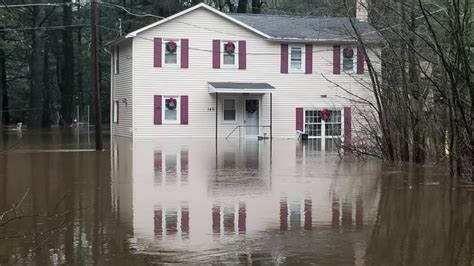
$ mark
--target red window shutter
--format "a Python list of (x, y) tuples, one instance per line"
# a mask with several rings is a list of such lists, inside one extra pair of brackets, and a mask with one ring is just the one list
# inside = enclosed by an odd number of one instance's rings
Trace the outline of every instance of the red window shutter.
[(246, 53), (247, 55), (246, 48), (246, 41), (239, 41), (239, 69), (246, 69)]
[(180, 155), (181, 171), (182, 175), (184, 174), (188, 174), (189, 166), (189, 154), (188, 150), (182, 150), (180, 153), (181, 157)]
[(163, 232), (163, 226), (162, 221), (163, 213), (162, 209), (158, 209), (154, 210), (154, 232), (155, 236), (161, 236)]
[(349, 107), (345, 107), (344, 110), (344, 143), (346, 146), (350, 146), (351, 145), (352, 137), (352, 121), (351, 108)]
[(160, 95), (155, 95), (154, 98), (154, 124), (157, 125), (161, 125), (162, 123), (162, 96)]
[(341, 47), (339, 46), (334, 46), (333, 51), (333, 74), (340, 74), (341, 72)]
[(189, 68), (189, 39), (181, 39), (181, 68)]
[(188, 125), (189, 119), (188, 120), (189, 107), (188, 109), (189, 101), (189, 97), (187, 96), (181, 96), (181, 112), (180, 110), (181, 116), (181, 124), (184, 125)]
[(281, 73), (283, 74), (287, 74), (288, 72), (288, 63), (289, 57), (288, 59), (289, 54), (288, 51), (289, 47), (288, 44), (281, 44)]
[(154, 67), (162, 67), (162, 38), (154, 38)]
[(309, 44), (307, 46), (306, 44), (305, 55), (305, 59), (306, 63), (305, 72), (307, 74), (312, 74), (313, 72), (313, 45)]
[(302, 132), (304, 132), (304, 109), (302, 108), (296, 108), (296, 130), (298, 130)]
[(213, 68), (215, 69), (219, 69), (220, 67), (220, 56), (221, 58), (220, 47), (221, 41), (219, 40), (213, 40)]
[(357, 74), (364, 74), (364, 63), (365, 59), (363, 49), (360, 47), (358, 47), (357, 52)]
[(220, 206), (216, 205), (212, 207), (212, 223), (213, 233), (216, 234), (220, 234), (221, 222), (221, 217), (220, 210), (221, 212)]
[[(161, 179), (162, 169), (162, 155), (161, 151), (157, 151), (155, 152), (154, 153), (154, 166), (155, 180), (159, 180)], [(161, 181), (157, 182), (160, 183), (161, 183)]]

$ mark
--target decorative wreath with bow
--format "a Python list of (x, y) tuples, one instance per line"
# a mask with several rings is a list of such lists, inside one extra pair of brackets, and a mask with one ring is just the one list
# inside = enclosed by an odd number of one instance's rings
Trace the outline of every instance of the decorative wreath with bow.
[(235, 45), (232, 41), (228, 41), (225, 46), (225, 52), (229, 55), (233, 55), (235, 52)]
[(169, 110), (175, 110), (177, 106), (177, 102), (175, 98), (171, 97), (165, 100), (166, 109), (167, 108)]
[(172, 54), (176, 53), (177, 49), (177, 43), (174, 41), (170, 41), (166, 43), (166, 51), (170, 53), (171, 54)]
[(256, 113), (254, 112), (258, 111), (258, 101), (247, 101), (246, 104), (246, 111), (250, 113)]
[(329, 121), (330, 117), (330, 111), (327, 109), (323, 109), (321, 112), (321, 116), (324, 121), (327, 122)]
[(354, 52), (353, 48), (347, 47), (349, 48), (344, 48), (343, 52), (343, 56), (346, 58), (353, 58), (354, 54)]

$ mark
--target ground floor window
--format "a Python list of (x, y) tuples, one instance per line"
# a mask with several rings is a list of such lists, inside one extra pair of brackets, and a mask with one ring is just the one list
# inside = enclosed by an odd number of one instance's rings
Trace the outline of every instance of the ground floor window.
[(118, 123), (119, 119), (119, 101), (114, 101), (113, 106), (113, 123)]
[(305, 110), (305, 132), (311, 137), (319, 138), (317, 137), (335, 138), (342, 137), (342, 110), (325, 110), (327, 111), (319, 110)]
[(179, 124), (180, 122), (180, 97), (170, 96), (164, 96), (162, 106), (163, 110), (162, 115), (163, 113), (163, 119), (164, 123), (171, 123), (171, 124), (175, 123)]
[(236, 99), (224, 99), (223, 102), (224, 122), (236, 122)]

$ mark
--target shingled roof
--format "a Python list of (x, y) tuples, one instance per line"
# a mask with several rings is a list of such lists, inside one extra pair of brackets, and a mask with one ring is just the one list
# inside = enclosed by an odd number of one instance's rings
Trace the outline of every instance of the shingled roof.
[[(352, 43), (356, 41), (355, 34), (350, 22), (349, 18), (339, 17), (290, 16), (285, 15), (251, 14), (247, 14), (223, 13), (203, 3), (201, 3), (183, 11), (139, 29), (106, 44), (107, 47), (113, 46), (127, 39), (132, 38), (143, 32), (201, 8), (203, 8), (215, 14), (231, 21), (271, 41), (300, 41), (317, 42), (340, 43), (347, 42)], [(355, 21), (356, 27), (361, 34), (365, 42), (379, 43), (384, 42), (379, 32), (366, 22)]]
[[(289, 39), (325, 41), (353, 41), (355, 34), (349, 19), (344, 17), (331, 17), (299, 16), (256, 14), (237, 14), (233, 13), (227, 15), (276, 39)], [(356, 28), (361, 33), (363, 40), (371, 42), (380, 42), (382, 39), (378, 31), (366, 22), (355, 21)]]

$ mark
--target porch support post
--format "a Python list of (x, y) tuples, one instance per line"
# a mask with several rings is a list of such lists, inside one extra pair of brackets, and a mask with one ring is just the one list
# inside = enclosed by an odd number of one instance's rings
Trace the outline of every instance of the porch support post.
[(215, 112), (216, 110), (215, 116), (216, 114), (215, 120), (216, 118), (215, 125), (215, 138), (217, 142), (218, 136), (218, 104), (219, 96), (217, 92), (215, 93), (216, 95), (216, 101)]
[(273, 93), (270, 93), (270, 139), (274, 138), (273, 137)]

